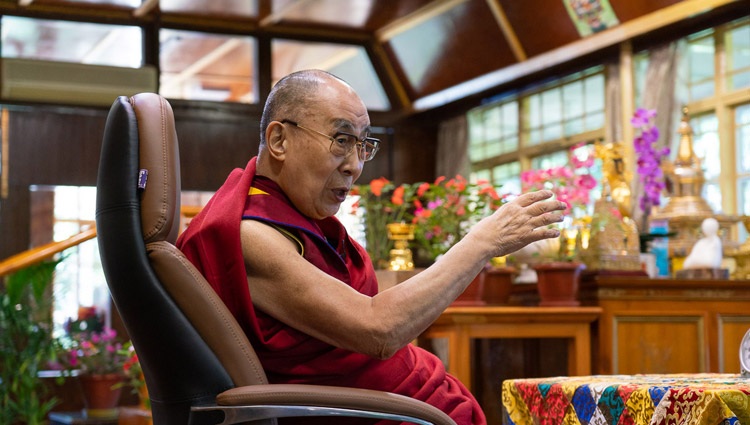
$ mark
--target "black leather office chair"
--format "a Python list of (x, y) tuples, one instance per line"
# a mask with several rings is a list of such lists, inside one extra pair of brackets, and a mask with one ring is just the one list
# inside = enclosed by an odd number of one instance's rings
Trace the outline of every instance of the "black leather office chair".
[(399, 395), (359, 389), (307, 385), (269, 384), (263, 369), (245, 335), (225, 306), (201, 275), (174, 245), (180, 225), (180, 175), (178, 145), (171, 105), (158, 94), (145, 93), (129, 97), (119, 97), (112, 106), (106, 122), (98, 174), (96, 217), (100, 253), (105, 275), (111, 294), (141, 361), (150, 395), (154, 424), (200, 424), (275, 423), (278, 417), (345, 416), (395, 420), (424, 424), (456, 425), (445, 413), (423, 402)]

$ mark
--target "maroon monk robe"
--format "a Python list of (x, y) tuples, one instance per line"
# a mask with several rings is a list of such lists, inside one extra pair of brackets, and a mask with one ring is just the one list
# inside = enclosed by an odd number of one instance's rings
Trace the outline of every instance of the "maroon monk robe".
[[(255, 308), (250, 297), (240, 240), (240, 221), (245, 217), (263, 221), (289, 231), (303, 246), (303, 255), (312, 264), (364, 294), (372, 296), (377, 293), (377, 283), (372, 265), (363, 248), (349, 237), (337, 219), (312, 220), (298, 212), (275, 183), (263, 177), (255, 178), (256, 158), (252, 158), (244, 171), (235, 169), (224, 184), (178, 239), (177, 245), (202, 273), (244, 329), (272, 383), (301, 383), (346, 386), (393, 392), (422, 400), (443, 410), (460, 425), (485, 424), (486, 420), (476, 400), (460, 382), (446, 373), (440, 360), (431, 353), (409, 344), (388, 359), (380, 360), (358, 353), (332, 346), (297, 330)], [(251, 186), (254, 194), (249, 196)]]

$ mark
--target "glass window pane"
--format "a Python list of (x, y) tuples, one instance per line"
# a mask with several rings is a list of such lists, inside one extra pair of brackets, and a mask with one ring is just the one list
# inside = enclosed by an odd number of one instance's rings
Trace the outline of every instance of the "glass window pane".
[(542, 125), (541, 104), (541, 96), (537, 94), (528, 97), (527, 101), (528, 105), (528, 111), (529, 127), (539, 127)]
[(493, 168), (492, 172), (493, 176), (492, 181), (495, 186), (499, 186), (498, 193), (503, 194), (521, 194), (520, 167), (520, 162), (517, 161), (500, 165)]
[(584, 85), (583, 81), (576, 81), (563, 86), (563, 102), (564, 106), (563, 111), (563, 115), (565, 119), (573, 119), (583, 116), (585, 103), (584, 102)]
[(691, 100), (698, 100), (707, 98), (713, 96), (714, 92), (714, 85), (713, 81), (691, 85), (690, 92)]
[(720, 155), (720, 147), (718, 131), (718, 120), (714, 114), (695, 117), (691, 120), (691, 126), (694, 132), (693, 143), (694, 152), (700, 158), (706, 180), (711, 181), (718, 179), (721, 170)]
[(645, 87), (645, 79), (650, 60), (649, 57), (648, 51), (642, 51), (633, 55), (633, 64), (635, 96), (635, 105), (641, 105), (643, 101), (643, 87)]
[(736, 140), (738, 152), (737, 159), (737, 167), (739, 173), (750, 173), (750, 105), (744, 105), (737, 108), (735, 111)]
[(487, 169), (482, 169), (484, 170), (478, 170), (474, 172), (471, 173), (471, 180), (472, 182), (483, 181), (491, 181), (491, 170)]
[(545, 126), (558, 123), (562, 121), (562, 113), (561, 90), (557, 88), (542, 92), (541, 101), (542, 102), (541, 109), (541, 120), (543, 125)]
[(566, 136), (570, 136), (584, 132), (584, 120), (582, 117), (578, 117), (578, 118), (566, 120), (564, 124), (564, 133)]
[(736, 110), (736, 123), (739, 125), (750, 125), (750, 105), (739, 106)]
[(499, 141), (501, 134), (501, 109), (498, 107), (492, 107), (484, 111), (484, 119), (485, 141), (488, 143), (492, 141)]
[(21, 58), (138, 68), (143, 65), (142, 51), (143, 37), (141, 29), (137, 27), (66, 21), (36, 19), (11, 16), (3, 16), (0, 21), (2, 32), (0, 43), (3, 58)]
[(364, 47), (360, 46), (326, 43), (304, 42), (285, 40), (272, 40), (272, 75), (274, 83), (284, 76), (292, 72), (305, 69), (320, 69), (328, 71), (350, 84), (363, 100), (369, 110), (390, 110), (390, 103)]
[(739, 72), (731, 76), (727, 80), (728, 90), (735, 90), (743, 88), (750, 87), (750, 71), (743, 72)]
[(728, 85), (727, 90), (734, 90), (746, 87), (750, 87), (750, 24), (749, 24), (732, 29), (726, 33), (725, 43), (727, 54), (727, 72), (730, 76), (727, 80)]
[(219, 15), (249, 17), (256, 17), (258, 13), (258, 0), (222, 0), (200, 1), (176, 0), (159, 0), (159, 9), (164, 12), (188, 13), (192, 14), (209, 15)]
[(519, 123), (518, 116), (518, 102), (515, 101), (504, 104), (502, 107), (502, 133), (504, 137), (511, 136), (516, 136), (518, 133)]
[(566, 166), (569, 160), (567, 150), (564, 150), (538, 156), (531, 159), (531, 169), (546, 169), (554, 167), (562, 166)]
[[(739, 209), (738, 213), (742, 215), (750, 215), (750, 178), (742, 178), (738, 180), (737, 187), (738, 195)], [(744, 226), (738, 226), (740, 227), (738, 242), (745, 242), (748, 236), (746, 230)]]
[(220, 35), (178, 30), (162, 29), (160, 33), (160, 93), (168, 98), (253, 103), (257, 102), (257, 92), (254, 82), (256, 73), (254, 68), (256, 44), (255, 39), (250, 37)]
[(472, 110), (467, 114), (468, 120), (470, 140), (469, 151), (470, 161), (476, 162), (514, 151), (518, 148), (518, 102), (514, 100), (506, 103), (485, 106)]
[(688, 45), (688, 62), (690, 69), (690, 81), (695, 82), (708, 79), (712, 79), (714, 74), (714, 51), (713, 38), (708, 37), (703, 38), (691, 41)]
[(692, 100), (702, 99), (714, 95), (714, 56), (715, 50), (712, 36), (708, 35), (692, 40), (688, 42), (687, 51), (688, 84), (690, 87), (690, 94)]
[(585, 90), (585, 109), (588, 114), (599, 112), (605, 110), (605, 79), (603, 74), (599, 73), (589, 77), (584, 80)]
[(705, 199), (708, 204), (715, 213), (722, 213), (723, 211), (721, 202), (722, 202), (721, 190), (718, 183), (706, 183), (703, 187), (701, 196)]

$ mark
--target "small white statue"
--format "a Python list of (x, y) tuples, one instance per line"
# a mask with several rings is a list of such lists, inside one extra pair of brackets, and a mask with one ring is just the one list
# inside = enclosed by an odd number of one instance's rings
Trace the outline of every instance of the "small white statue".
[(716, 269), (721, 266), (723, 255), (722, 241), (718, 235), (719, 225), (718, 221), (713, 218), (706, 218), (701, 225), (701, 229), (704, 237), (698, 240), (685, 260), (683, 266), (684, 269), (694, 269), (705, 268)]

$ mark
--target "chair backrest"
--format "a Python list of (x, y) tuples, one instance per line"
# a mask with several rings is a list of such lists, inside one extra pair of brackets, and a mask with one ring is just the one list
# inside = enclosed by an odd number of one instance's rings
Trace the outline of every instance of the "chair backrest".
[(160, 95), (145, 93), (129, 97), (119, 97), (111, 107), (106, 123), (98, 173), (96, 216), (99, 248), (104, 272), (112, 297), (141, 361), (151, 400), (153, 417), (156, 424), (187, 424), (191, 406), (212, 403), (218, 393), (233, 387), (267, 383), (266, 376), (248, 340), (235, 320), (202, 276), (174, 245), (180, 225), (180, 169), (178, 145), (172, 108)]

